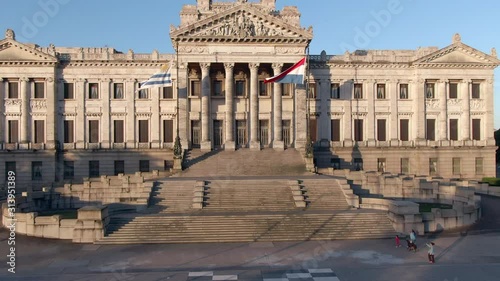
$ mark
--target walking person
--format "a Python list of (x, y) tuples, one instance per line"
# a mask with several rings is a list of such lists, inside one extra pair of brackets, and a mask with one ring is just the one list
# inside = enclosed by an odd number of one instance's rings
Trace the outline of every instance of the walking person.
[(396, 248), (397, 248), (401, 247), (399, 235), (396, 235), (395, 240), (396, 244)]
[(434, 245), (436, 245), (432, 242), (430, 243), (426, 243), (426, 245), (429, 249), (428, 251), (428, 255), (429, 263), (435, 263), (434, 252)]
[(416, 243), (416, 232), (412, 229), (410, 233), (410, 240), (413, 242), (411, 243)]

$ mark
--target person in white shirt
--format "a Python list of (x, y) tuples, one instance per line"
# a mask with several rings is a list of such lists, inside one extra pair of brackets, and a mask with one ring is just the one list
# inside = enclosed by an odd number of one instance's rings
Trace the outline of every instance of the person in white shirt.
[(429, 263), (435, 263), (434, 254), (434, 245), (436, 245), (432, 242), (428, 243), (426, 243), (426, 245), (429, 249), (428, 251), (428, 255)]

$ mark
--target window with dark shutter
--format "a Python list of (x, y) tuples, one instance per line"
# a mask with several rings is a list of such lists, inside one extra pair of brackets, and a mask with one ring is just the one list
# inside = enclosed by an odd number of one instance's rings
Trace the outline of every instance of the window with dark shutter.
[(450, 140), (457, 141), (458, 139), (458, 119), (450, 119), (449, 121), (450, 139)]
[(426, 122), (426, 140), (433, 141), (435, 141), (435, 119), (427, 119)]
[(45, 137), (44, 124), (44, 120), (34, 120), (34, 143), (40, 144), (38, 143), (44, 143), (45, 140), (44, 135)]
[(17, 120), (9, 120), (8, 123), (8, 143), (18, 143), (19, 141), (19, 121)]
[(116, 99), (124, 99), (124, 84), (122, 83), (115, 83), (114, 86), (114, 91), (113, 98)]
[(125, 164), (123, 160), (115, 160), (114, 163), (114, 175), (117, 176), (119, 174), (124, 174), (125, 172)]
[(149, 165), (149, 163), (150, 165), (149, 160), (139, 160), (139, 171), (142, 172), (149, 172), (150, 170)]
[(141, 143), (145, 143), (149, 142), (149, 131), (148, 120), (139, 120), (139, 142)]
[(124, 141), (124, 121), (122, 120), (114, 120), (114, 143), (123, 143)]
[(163, 99), (173, 99), (173, 87), (164, 87), (163, 90)]
[(98, 83), (89, 83), (89, 99), (99, 99), (99, 90)]
[(449, 86), (449, 99), (457, 99), (458, 95), (458, 84), (456, 83), (450, 83)]
[(473, 83), (472, 86), (472, 99), (480, 99), (480, 84), (478, 83)]
[(481, 140), (481, 120), (479, 119), (472, 119), (472, 139), (475, 140)]
[(74, 177), (74, 161), (64, 161), (64, 179), (73, 179)]
[(354, 140), (357, 141), (363, 141), (363, 120), (361, 119), (355, 119), (354, 122)]
[(164, 120), (163, 123), (163, 128), (164, 142), (167, 143), (172, 143), (173, 141), (173, 120)]
[(386, 135), (386, 120), (384, 119), (378, 119), (377, 122), (377, 140), (380, 141), (385, 141), (387, 140)]
[(64, 143), (73, 143), (74, 141), (74, 124), (73, 120), (64, 120)]
[(90, 120), (89, 123), (89, 143), (98, 143), (99, 141), (99, 121), (97, 120)]
[(400, 140), (403, 141), (409, 141), (409, 120), (407, 119), (401, 119), (400, 122)]
[(332, 120), (331, 121), (331, 140), (334, 141), (340, 141), (340, 120), (338, 119), (334, 119)]
[(72, 83), (64, 83), (64, 99), (74, 99), (74, 84)]
[(100, 176), (99, 161), (93, 160), (94, 161), (89, 161), (89, 177), (98, 177)]
[(42, 180), (42, 165), (43, 165), (41, 161), (33, 161), (32, 164), (32, 180), (37, 181)]
[(42, 82), (35, 82), (34, 85), (35, 92), (34, 94), (34, 98), (37, 99), (41, 99), (45, 98), (44, 92), (45, 88), (45, 84)]
[(312, 142), (316, 142), (317, 140), (317, 120), (315, 119), (310, 119), (309, 122), (310, 139)]
[(8, 85), (9, 90), (8, 93), (8, 98), (11, 99), (17, 99), (19, 96), (19, 86), (18, 82), (9, 82)]

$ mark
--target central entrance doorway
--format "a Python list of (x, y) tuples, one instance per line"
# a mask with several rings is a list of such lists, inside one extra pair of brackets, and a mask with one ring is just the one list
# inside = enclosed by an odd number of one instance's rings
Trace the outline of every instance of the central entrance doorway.
[(214, 149), (218, 149), (222, 148), (223, 142), (223, 121), (221, 120), (213, 120), (213, 131)]
[(247, 145), (247, 128), (246, 121), (244, 120), (236, 120), (237, 136), (236, 140), (236, 144), (237, 148), (245, 148)]

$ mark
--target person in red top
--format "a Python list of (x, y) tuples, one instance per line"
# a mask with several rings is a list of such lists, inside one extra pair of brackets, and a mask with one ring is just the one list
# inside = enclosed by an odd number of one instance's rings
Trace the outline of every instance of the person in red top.
[(396, 248), (397, 248), (401, 247), (400, 240), (400, 239), (398, 235), (396, 235), (395, 240), (396, 244)]

